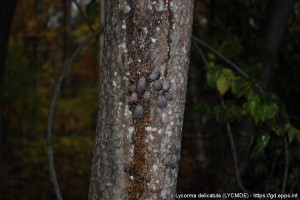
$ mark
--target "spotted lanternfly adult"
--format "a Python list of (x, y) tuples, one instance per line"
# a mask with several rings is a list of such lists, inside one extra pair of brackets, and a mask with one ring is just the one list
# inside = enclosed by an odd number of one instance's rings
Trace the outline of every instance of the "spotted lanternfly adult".
[(162, 85), (160, 81), (158, 80), (157, 80), (153, 82), (153, 89), (157, 91), (161, 90)]
[(151, 92), (150, 91), (146, 91), (143, 96), (143, 99), (145, 103), (146, 103), (150, 102), (151, 98)]
[(160, 72), (158, 71), (153, 71), (149, 76), (149, 80), (151, 81), (158, 80), (160, 77)]
[(162, 160), (163, 165), (167, 167), (169, 167), (173, 169), (176, 168), (176, 167), (178, 163), (181, 159), (180, 152), (179, 150), (176, 150), (172, 152), (171, 150), (166, 157)]
[(144, 113), (144, 111), (143, 106), (139, 105), (137, 105), (134, 110), (133, 115), (133, 119), (139, 119), (139, 120), (143, 119)]
[(136, 87), (133, 83), (133, 85), (129, 86), (128, 91), (130, 93), (134, 93), (136, 91)]
[(129, 103), (136, 103), (138, 99), (138, 97), (137, 92), (136, 94), (135, 92), (131, 94), (129, 98)]
[(171, 93), (167, 92), (166, 91), (164, 95), (168, 101), (172, 101), (173, 99), (173, 95)]
[(160, 94), (157, 98), (157, 104), (159, 108), (162, 108), (167, 106), (167, 100), (165, 96), (161, 95)]
[(162, 83), (162, 90), (164, 91), (168, 91), (171, 85), (171, 81), (167, 79), (168, 80), (164, 80)]
[(136, 91), (137, 93), (141, 93), (144, 92), (144, 91), (146, 87), (147, 81), (145, 77), (143, 76), (141, 77), (140, 77), (137, 84)]
[(162, 160), (164, 166), (172, 168), (172, 169), (176, 167), (177, 163), (177, 159), (175, 155), (171, 154), (167, 155), (163, 160), (163, 162)]

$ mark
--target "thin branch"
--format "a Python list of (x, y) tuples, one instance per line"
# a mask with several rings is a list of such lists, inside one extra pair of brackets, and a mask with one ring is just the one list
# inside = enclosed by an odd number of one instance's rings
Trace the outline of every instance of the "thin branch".
[(287, 134), (286, 136), (285, 134), (284, 139), (285, 155), (285, 166), (284, 170), (283, 183), (281, 193), (284, 194), (285, 192), (286, 186), (288, 175), (289, 158), (288, 141)]
[[(235, 172), (237, 183), (240, 188), (243, 192), (248, 192), (250, 191), (246, 189), (243, 184), (240, 177), (240, 173), (238, 163), (237, 154), (235, 145), (232, 132), (231, 127), (229, 122), (226, 122), (227, 133), (228, 133), (230, 144), (232, 154), (234, 163)], [(221, 97), (221, 102), (222, 106), (225, 106), (223, 99)]]
[(202, 59), (204, 63), (206, 68), (208, 69), (209, 65), (207, 60), (204, 55), (202, 50), (196, 42), (193, 43), (196, 48), (196, 49), (201, 57), (201, 59)]
[(237, 154), (236, 151), (235, 144), (234, 142), (232, 133), (230, 124), (228, 121), (226, 124), (227, 132), (229, 137), (231, 149), (234, 163), (236, 178), (238, 185), (243, 191), (244, 192), (248, 192), (248, 191), (244, 186), (241, 180), (240, 175), (238, 164)]
[(86, 45), (95, 37), (99, 35), (103, 32), (105, 25), (101, 25), (99, 28), (80, 44), (80, 45), (73, 54), (70, 59), (65, 66), (63, 70), (60, 74), (55, 84), (52, 95), (49, 109), (48, 118), (47, 134), (48, 150), (48, 158), (50, 170), (51, 177), (56, 195), (56, 196), (58, 200), (62, 200), (63, 199), (60, 191), (59, 185), (57, 179), (54, 162), (53, 152), (52, 141), (52, 127), (54, 112), (58, 94), (62, 83), (67, 73), (71, 67), (75, 59)]
[(265, 191), (264, 189), (264, 193), (266, 193), (268, 188), (268, 186), (274, 173), (276, 162), (277, 157), (275, 153), (274, 156), (271, 167), (271, 170), (265, 184), (266, 186)]
[(229, 65), (233, 67), (238, 73), (250, 81), (258, 90), (261, 94), (264, 94), (264, 92), (262, 88), (244, 71), (234, 63), (224, 56), (211, 46), (206, 43), (198, 38), (194, 36), (193, 35), (193, 40), (197, 42), (201, 45), (205, 47), (215, 54), (216, 55), (223, 60)]
[[(89, 19), (83, 11), (81, 7), (77, 1), (78, 0), (73, 0), (73, 1), (75, 4), (80, 14), (85, 22), (88, 26), (90, 31), (93, 33), (95, 32), (94, 28), (93, 28), (91, 23)], [(96, 37), (95, 38), (98, 42), (98, 37)]]

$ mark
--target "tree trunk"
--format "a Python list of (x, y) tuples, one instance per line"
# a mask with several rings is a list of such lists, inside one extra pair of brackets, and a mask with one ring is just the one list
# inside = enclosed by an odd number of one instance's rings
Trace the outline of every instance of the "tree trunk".
[[(267, 20), (265, 25), (266, 29), (266, 47), (270, 52), (272, 56), (274, 56), (275, 61), (277, 61), (278, 57), (279, 48), (282, 42), (284, 34), (286, 30), (288, 23), (289, 18), (292, 12), (292, 9), (294, 4), (294, 0), (284, 0), (286, 1), (278, 0), (270, 0), (268, 1), (267, 10)], [(266, 65), (262, 72), (261, 79), (261, 84), (263, 89), (267, 89), (270, 81), (271, 80), (272, 70), (273, 67), (271, 63), (266, 63)]]
[(101, 68), (101, 83), (98, 117), (93, 159), (89, 198), (93, 200), (98, 199), (174, 199), (175, 195), (178, 164), (180, 159), (181, 137), (187, 78), (193, 10), (193, 1), (189, 0), (140, 1), (129, 0), (125, 1), (117, 0), (107, 1), (106, 10), (106, 26), (104, 40), (103, 66)]

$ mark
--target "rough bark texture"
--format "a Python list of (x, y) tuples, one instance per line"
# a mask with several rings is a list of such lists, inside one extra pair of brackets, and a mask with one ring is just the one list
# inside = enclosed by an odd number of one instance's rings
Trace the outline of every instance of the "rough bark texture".
[[(178, 165), (180, 159), (181, 137), (187, 78), (193, 10), (193, 0), (160, 0), (156, 1), (142, 0), (112, 0), (107, 2), (106, 9), (106, 26), (104, 43), (103, 66), (101, 70), (101, 83), (98, 118), (94, 150), (94, 154), (89, 199), (175, 199), (175, 194)], [(157, 70), (160, 74), (159, 80), (162, 84), (162, 90), (156, 91), (152, 86), (149, 75)], [(144, 90), (151, 91), (150, 102), (144, 100)], [(130, 98), (133, 92), (137, 92), (138, 100)], [(167, 79), (171, 81), (171, 86), (168, 90), (168, 83)], [(167, 95), (169, 100), (165, 108), (165, 102)]]

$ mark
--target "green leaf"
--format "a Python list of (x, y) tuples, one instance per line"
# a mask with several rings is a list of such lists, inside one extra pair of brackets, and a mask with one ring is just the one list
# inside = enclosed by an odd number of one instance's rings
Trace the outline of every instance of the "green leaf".
[(233, 104), (234, 105), (223, 105), (225, 106), (218, 105), (214, 106), (213, 111), (213, 112), (215, 115), (216, 119), (218, 123), (223, 123), (229, 121), (229, 120), (234, 119), (240, 118), (241, 112), (241, 111), (240, 107), (237, 106)]
[(263, 121), (269, 119), (273, 118), (277, 115), (279, 108), (277, 104), (276, 103), (272, 103), (270, 104), (265, 104), (263, 107), (263, 113), (264, 115), (262, 119)]
[(261, 97), (258, 95), (254, 95), (250, 98), (249, 107), (250, 115), (252, 116), (256, 123), (257, 123), (260, 121), (265, 121), (269, 119), (273, 118), (277, 115), (279, 108), (277, 104), (275, 103), (262, 103)]
[(230, 117), (230, 109), (228, 107), (219, 105), (216, 105), (213, 110), (214, 113), (217, 121), (219, 123), (223, 123), (227, 121)]
[(270, 135), (266, 134), (262, 135), (257, 138), (255, 147), (254, 152), (254, 156), (263, 155), (264, 155), (264, 152), (267, 145), (269, 144), (270, 140)]
[(285, 129), (286, 129), (288, 134), (289, 142), (292, 142), (293, 139), (296, 138), (298, 143), (299, 141), (300, 143), (300, 130), (294, 127), (292, 124), (288, 123), (285, 125)]
[(283, 131), (283, 128), (277, 124), (275, 122), (274, 125), (273, 123), (271, 127), (272, 129), (277, 135), (281, 135)]
[(216, 82), (218, 79), (220, 75), (221, 69), (221, 68), (217, 66), (212, 66), (214, 67), (210, 67), (207, 72), (206, 74), (206, 78), (208, 86), (213, 88), (214, 87), (216, 86)]
[(218, 91), (222, 97), (226, 92), (227, 92), (230, 87), (230, 82), (223, 76), (221, 76), (217, 81), (217, 87)]
[(261, 149), (265, 149), (265, 148), (269, 143), (270, 139), (270, 135), (263, 135), (260, 137), (259, 138), (258, 144), (260, 148), (261, 146)]
[(215, 61), (216, 59), (216, 58), (215, 54), (211, 53), (208, 53), (207, 56), (210, 61)]
[(232, 93), (238, 97), (245, 96), (248, 98), (252, 93), (252, 90), (251, 83), (245, 79), (241, 77), (237, 76), (236, 76), (232, 82), (231, 87), (231, 89)]
[(222, 96), (230, 89), (232, 81), (234, 80), (234, 75), (232, 71), (228, 69), (224, 68), (221, 73), (221, 74), (216, 83), (217, 89), (220, 95)]
[(222, 123), (224, 122), (226, 117), (226, 113), (225, 109), (221, 106), (220, 105), (216, 105), (213, 110), (214, 113), (216, 118), (217, 122)]

